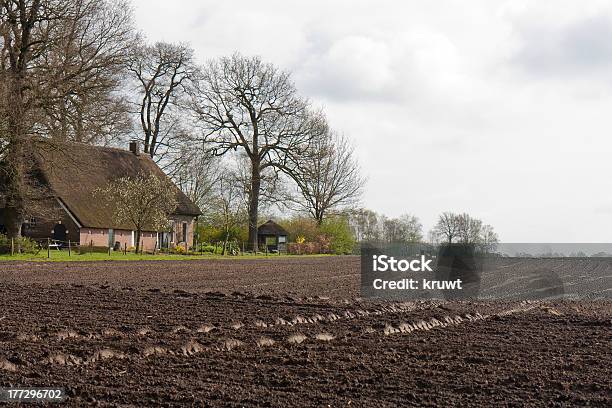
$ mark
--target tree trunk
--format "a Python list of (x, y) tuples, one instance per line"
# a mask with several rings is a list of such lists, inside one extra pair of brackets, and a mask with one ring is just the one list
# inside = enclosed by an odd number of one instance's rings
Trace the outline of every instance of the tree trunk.
[(315, 214), (315, 218), (316, 222), (319, 227), (322, 225), (324, 218), (324, 213), (323, 211), (319, 211), (317, 210)]
[[(3, 60), (2, 71), (3, 69), (2, 81), (7, 84), (8, 95), (4, 95), (6, 111), (1, 113), (7, 115), (6, 121), (8, 138), (7, 155), (5, 159), (5, 195), (5, 222), (9, 238), (19, 238), (21, 234), (21, 226), (25, 220), (26, 208), (25, 162), (27, 162), (24, 153), (27, 146), (28, 125), (33, 121), (27, 115), (27, 108), (24, 95), (28, 65), (31, 55), (32, 43), (36, 43), (32, 38), (32, 32), (39, 21), (38, 14), (42, 6), (39, 0), (31, 2), (28, 12), (26, 2), (16, 2), (17, 14), (14, 18), (6, 19), (5, 11), (14, 8), (3, 1), (2, 7), (4, 35), (3, 51), (7, 52), (2, 58), (10, 62), (8, 67)], [(15, 41), (10, 41), (12, 35)]]
[(249, 199), (249, 244), (253, 252), (257, 252), (258, 248), (258, 209), (261, 181), (261, 174), (259, 161), (253, 159), (252, 163), (251, 176), (251, 187)]
[(15, 208), (7, 208), (5, 212), (5, 226), (7, 233), (8, 238), (20, 238), (22, 233), (21, 229), (23, 222), (23, 217), (19, 216)]
[(227, 246), (229, 239), (229, 230), (226, 230), (226, 233), (224, 239), (222, 251), (222, 255), (225, 255)]
[(141, 232), (140, 230), (136, 230), (136, 236), (135, 249), (135, 253), (137, 254), (139, 253), (141, 237)]
[(21, 227), (25, 220), (25, 206), (23, 194), (23, 174), (22, 176), (23, 165), (18, 162), (16, 163), (9, 159), (8, 165), (10, 168), (6, 188), (7, 192), (6, 196), (5, 213), (5, 226), (8, 238), (20, 238), (22, 233)]
[(12, 106), (12, 112), (7, 121), (8, 126), (9, 142), (4, 168), (6, 184), (5, 189), (6, 194), (5, 213), (5, 222), (8, 235), (9, 238), (17, 238), (21, 237), (21, 226), (25, 220), (25, 158), (25, 147), (26, 141), (25, 130), (23, 124), (23, 101), (21, 97), (21, 92), (20, 87), (17, 83), (12, 89), (13, 95), (10, 96), (10, 102)]

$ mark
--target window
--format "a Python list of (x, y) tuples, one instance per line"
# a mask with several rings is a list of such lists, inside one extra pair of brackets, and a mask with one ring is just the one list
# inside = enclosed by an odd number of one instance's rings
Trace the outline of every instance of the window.
[(268, 246), (272, 246), (276, 245), (276, 237), (272, 236), (267, 236), (265, 240), (265, 244)]
[(37, 221), (35, 217), (30, 217), (28, 221), (29, 225), (31, 228), (36, 227), (36, 223)]
[(286, 241), (286, 236), (279, 236), (278, 238), (278, 242), (281, 243), (285, 243)]

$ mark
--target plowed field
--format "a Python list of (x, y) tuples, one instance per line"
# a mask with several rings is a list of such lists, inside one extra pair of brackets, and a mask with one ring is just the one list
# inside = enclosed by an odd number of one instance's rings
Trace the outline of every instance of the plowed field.
[(352, 257), (293, 258), (262, 260), (192, 261), (180, 262), (0, 263), (0, 387), (52, 386), (66, 388), (69, 406), (181, 406), (185, 405), (244, 406), (484, 406), (497, 405), (516, 406), (612, 406), (612, 305), (609, 301), (453, 302), (436, 301), (386, 302), (359, 299), (359, 258)]

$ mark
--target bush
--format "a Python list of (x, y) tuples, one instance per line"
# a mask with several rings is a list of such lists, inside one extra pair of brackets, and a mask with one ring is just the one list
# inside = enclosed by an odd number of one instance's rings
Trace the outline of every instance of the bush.
[(320, 244), (316, 242), (303, 242), (299, 243), (289, 243), (287, 246), (287, 253), (294, 255), (308, 255), (324, 253), (322, 249)]
[[(224, 241), (226, 235), (225, 231), (220, 227), (210, 224), (200, 224), (197, 228), (197, 233), (198, 241), (205, 243)], [(248, 226), (235, 226), (229, 230), (229, 241), (246, 241), (248, 238)]]
[(294, 218), (283, 223), (289, 233), (289, 243), (287, 247), (287, 253), (292, 254), (352, 254), (354, 250), (356, 241), (353, 236), (352, 231), (345, 217), (338, 216), (326, 219), (319, 227), (314, 220), (301, 217)]
[(316, 242), (319, 235), (318, 227), (316, 222), (310, 218), (300, 217), (296, 217), (281, 223), (282, 225), (288, 233), (288, 238), (289, 242), (295, 242), (299, 243), (310, 242)]
[(174, 252), (177, 254), (185, 254), (187, 252), (185, 247), (182, 245), (178, 245), (174, 248)]
[[(14, 239), (14, 250), (17, 251), (20, 249), (21, 253), (28, 253), (30, 254), (38, 252), (38, 245), (35, 241), (25, 237), (20, 238)], [(11, 252), (11, 239), (6, 236), (7, 235), (0, 234), (0, 253), (6, 254)]]
[(201, 251), (205, 253), (215, 253), (215, 247), (214, 245), (206, 244), (205, 245), (201, 245)]
[(335, 218), (330, 218), (324, 221), (320, 228), (321, 233), (324, 238), (320, 239), (321, 242), (325, 242), (327, 251), (326, 253), (341, 254), (352, 254), (356, 242), (354, 238), (347, 219), (343, 217), (333, 217)]

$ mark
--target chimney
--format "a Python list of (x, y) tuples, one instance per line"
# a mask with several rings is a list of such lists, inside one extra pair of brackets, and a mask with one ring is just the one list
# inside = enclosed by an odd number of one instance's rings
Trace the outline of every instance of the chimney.
[(132, 139), (129, 143), (129, 149), (133, 154), (138, 156), (140, 152), (139, 151), (139, 142), (136, 140)]

